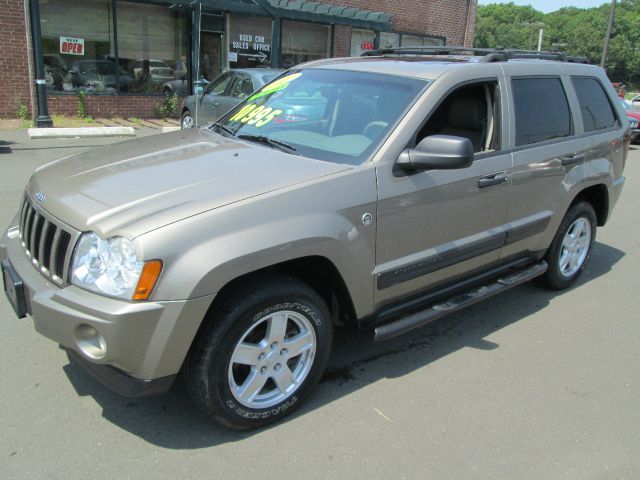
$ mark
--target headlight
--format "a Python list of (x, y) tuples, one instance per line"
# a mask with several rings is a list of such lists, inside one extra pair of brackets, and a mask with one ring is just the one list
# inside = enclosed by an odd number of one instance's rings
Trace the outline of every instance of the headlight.
[[(137, 292), (136, 288), (145, 264), (137, 258), (134, 245), (131, 241), (122, 237), (115, 237), (105, 240), (91, 231), (82, 235), (77, 245), (73, 258), (71, 283), (82, 288), (106, 295), (127, 299), (132, 299)], [(153, 285), (159, 274), (159, 269), (153, 280)], [(148, 289), (146, 297), (137, 299), (146, 299), (151, 289)]]
[(637, 129), (638, 127), (638, 121), (635, 119), (629, 118), (630, 128), (633, 129)]

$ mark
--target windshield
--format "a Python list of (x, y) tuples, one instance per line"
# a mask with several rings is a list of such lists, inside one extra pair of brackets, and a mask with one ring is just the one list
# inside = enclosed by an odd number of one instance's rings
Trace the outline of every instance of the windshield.
[(221, 123), (227, 130), (237, 136), (262, 137), (283, 142), (293, 147), (301, 155), (337, 163), (361, 164), (368, 157), (386, 136), (426, 85), (426, 81), (409, 78), (369, 73), (324, 69), (292, 71), (256, 92), (224, 118)]

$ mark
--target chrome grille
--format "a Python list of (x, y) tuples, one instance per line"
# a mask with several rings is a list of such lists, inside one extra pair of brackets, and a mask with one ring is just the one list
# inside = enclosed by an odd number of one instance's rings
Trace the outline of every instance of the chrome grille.
[(34, 207), (26, 195), (20, 207), (20, 236), (23, 247), (27, 256), (41, 273), (59, 286), (66, 285), (73, 247), (80, 233), (74, 232), (71, 228), (52, 218), (44, 212)]

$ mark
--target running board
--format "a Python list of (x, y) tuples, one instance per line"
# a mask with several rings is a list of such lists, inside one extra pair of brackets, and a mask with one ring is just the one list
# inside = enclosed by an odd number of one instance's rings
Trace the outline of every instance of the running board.
[(543, 261), (539, 263), (501, 278), (493, 283), (479, 287), (453, 297), (446, 301), (435, 305), (429, 308), (376, 328), (374, 336), (375, 341), (382, 341), (390, 339), (430, 323), (446, 315), (457, 311), (521, 284), (529, 281), (545, 273), (549, 265)]

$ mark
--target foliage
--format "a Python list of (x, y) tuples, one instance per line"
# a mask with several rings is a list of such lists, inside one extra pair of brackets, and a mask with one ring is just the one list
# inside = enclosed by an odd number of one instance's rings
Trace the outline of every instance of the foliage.
[(77, 113), (78, 117), (82, 118), (86, 118), (88, 116), (86, 110), (86, 102), (85, 95), (83, 91), (78, 91), (77, 96)]
[[(536, 48), (539, 28), (535, 23), (540, 22), (544, 23), (543, 50), (562, 50), (571, 55), (583, 56), (596, 65), (600, 63), (611, 3), (605, 3), (599, 7), (584, 9), (568, 7), (546, 14), (539, 11), (530, 6), (518, 6), (512, 3), (506, 4), (494, 4), (478, 7), (475, 42), (475, 47)], [(607, 72), (612, 81), (627, 83), (628, 87), (640, 85), (640, 0), (622, 0), (617, 6), (606, 65)]]
[(179, 104), (179, 97), (175, 92), (174, 94), (164, 94), (163, 100), (161, 104), (156, 105), (156, 114), (161, 117), (176, 117), (178, 112)]
[(27, 121), (30, 120), (30, 117), (28, 108), (26, 104), (22, 103), (20, 103), (18, 107), (18, 115), (19, 119), (23, 121)]

